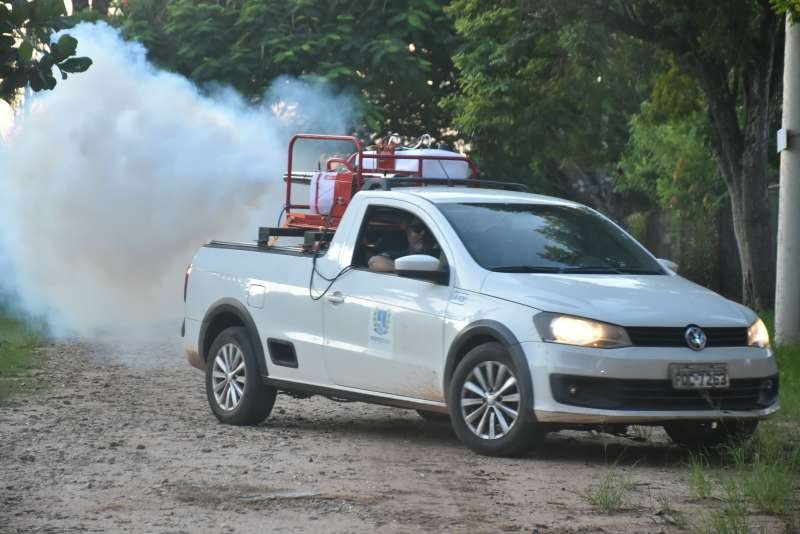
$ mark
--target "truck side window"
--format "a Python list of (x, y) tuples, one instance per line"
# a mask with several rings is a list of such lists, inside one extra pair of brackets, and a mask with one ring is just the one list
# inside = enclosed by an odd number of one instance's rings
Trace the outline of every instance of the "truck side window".
[(385, 272), (390, 273), (394, 271), (394, 260), (405, 255), (416, 254), (425, 254), (440, 258), (444, 256), (432, 233), (425, 223), (411, 213), (399, 209), (379, 206), (371, 206), (366, 213), (359, 235), (353, 261), (354, 266), (368, 269), (375, 272)]

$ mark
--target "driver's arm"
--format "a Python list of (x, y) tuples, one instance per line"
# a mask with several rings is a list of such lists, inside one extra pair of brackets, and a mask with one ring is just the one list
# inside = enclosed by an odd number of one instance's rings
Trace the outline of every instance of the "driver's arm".
[(368, 266), (369, 270), (377, 272), (394, 272), (395, 269), (394, 260), (389, 257), (385, 255), (377, 255), (369, 258), (368, 262)]

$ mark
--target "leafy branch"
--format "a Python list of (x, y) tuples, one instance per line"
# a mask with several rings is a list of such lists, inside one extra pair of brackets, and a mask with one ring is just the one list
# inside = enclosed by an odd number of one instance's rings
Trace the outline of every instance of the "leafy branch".
[(796, 23), (800, 18), (800, 0), (770, 0), (770, 4), (775, 12), (780, 15), (784, 15), (788, 13), (791, 13), (793, 19)]
[(93, 64), (89, 57), (75, 57), (78, 41), (68, 34), (61, 35), (56, 42), (52, 40), (53, 33), (73, 26), (77, 20), (67, 16), (63, 1), (59, 0), (15, 0), (11, 2), (0, 2), (0, 98), (8, 102), (14, 102), (20, 89), (29, 86), (33, 91), (50, 90), (56, 86), (56, 78), (52, 72), (55, 67), (63, 80), (67, 78), (68, 73), (84, 72)]

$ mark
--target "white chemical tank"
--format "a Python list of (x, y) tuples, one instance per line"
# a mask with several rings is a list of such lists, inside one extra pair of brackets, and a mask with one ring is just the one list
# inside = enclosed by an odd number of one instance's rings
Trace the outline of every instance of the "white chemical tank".
[[(422, 163), (422, 177), (437, 179), (468, 179), (472, 173), (466, 159), (454, 160), (446, 160), (424, 159)], [(464, 158), (464, 156), (456, 152), (440, 149), (401, 149), (394, 152), (396, 156), (439, 156)], [(393, 161), (395, 170), (399, 171), (416, 173), (419, 168), (419, 159), (397, 159)], [(375, 151), (364, 151), (364, 169), (378, 169), (378, 159), (367, 157), (375, 154)], [(381, 159), (382, 166), (388, 160)], [(392, 170), (386, 170), (387, 174), (391, 174)]]

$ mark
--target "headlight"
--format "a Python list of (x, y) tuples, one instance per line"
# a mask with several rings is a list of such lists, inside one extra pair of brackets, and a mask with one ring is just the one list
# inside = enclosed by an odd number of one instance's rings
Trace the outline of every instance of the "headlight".
[(764, 348), (769, 346), (770, 341), (768, 331), (765, 325), (761, 319), (757, 319), (748, 329), (748, 346), (752, 346)]
[(613, 348), (630, 346), (631, 342), (624, 328), (610, 324), (583, 318), (546, 312), (534, 315), (534, 323), (543, 341), (572, 345), (603, 348)]

